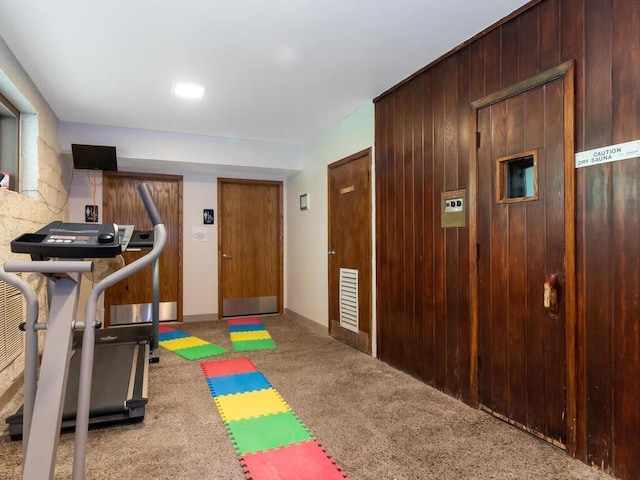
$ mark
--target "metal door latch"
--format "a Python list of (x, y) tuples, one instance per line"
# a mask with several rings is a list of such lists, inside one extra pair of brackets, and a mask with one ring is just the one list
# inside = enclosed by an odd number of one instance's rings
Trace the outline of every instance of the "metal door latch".
[(557, 313), (557, 294), (558, 280), (557, 275), (553, 274), (544, 284), (544, 308), (553, 313)]

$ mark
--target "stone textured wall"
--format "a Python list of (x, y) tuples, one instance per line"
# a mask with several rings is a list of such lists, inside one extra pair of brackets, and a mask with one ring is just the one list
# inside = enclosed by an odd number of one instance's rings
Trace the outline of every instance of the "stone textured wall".
[[(67, 200), (72, 173), (72, 163), (69, 157), (60, 154), (58, 127), (59, 120), (2, 39), (0, 37), (0, 91), (7, 98), (23, 113), (21, 121), (21, 193), (0, 189), (0, 264), (9, 259), (27, 259), (27, 255), (18, 255), (11, 253), (9, 244), (12, 239), (24, 232), (31, 232), (56, 219), (68, 219)], [(20, 356), (13, 363), (0, 372), (0, 397), (7, 389), (22, 372), (24, 367), (24, 357)], [(46, 319), (46, 310), (45, 283), (39, 275), (32, 274), (27, 277), (38, 290), (40, 294), (40, 320)]]

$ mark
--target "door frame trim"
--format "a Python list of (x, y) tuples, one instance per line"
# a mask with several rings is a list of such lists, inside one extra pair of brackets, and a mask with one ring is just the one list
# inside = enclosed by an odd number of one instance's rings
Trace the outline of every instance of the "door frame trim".
[(224, 315), (223, 308), (223, 294), (222, 287), (223, 283), (222, 262), (222, 225), (223, 221), (222, 210), (222, 190), (221, 185), (225, 184), (254, 185), (261, 185), (274, 186), (278, 188), (278, 209), (279, 211), (277, 216), (279, 237), (278, 240), (278, 294), (277, 307), (279, 315), (284, 313), (284, 300), (283, 296), (284, 292), (284, 234), (283, 205), (283, 181), (278, 181), (219, 177), (217, 181), (218, 237), (217, 253), (218, 257), (218, 318), (222, 319)]
[[(470, 128), (471, 138), (475, 138), (475, 134), (478, 130), (477, 120), (478, 110), (563, 77), (564, 95), (563, 99), (564, 123), (564, 176), (565, 282), (565, 345), (566, 367), (566, 443), (567, 451), (572, 457), (576, 455), (578, 434), (583, 432), (586, 427), (583, 408), (577, 401), (578, 384), (578, 365), (579, 355), (584, 349), (577, 343), (578, 333), (577, 317), (576, 252), (575, 204), (576, 200), (574, 156), (575, 152), (575, 100), (574, 96), (575, 82), (575, 60), (570, 60), (518, 83), (471, 102)], [(476, 142), (469, 142), (469, 218), (470, 300), (471, 321), (470, 350), (470, 382), (471, 402), (474, 406), (479, 407), (478, 394), (478, 294), (477, 224), (478, 220), (478, 162)], [(581, 369), (584, 362), (580, 362)]]

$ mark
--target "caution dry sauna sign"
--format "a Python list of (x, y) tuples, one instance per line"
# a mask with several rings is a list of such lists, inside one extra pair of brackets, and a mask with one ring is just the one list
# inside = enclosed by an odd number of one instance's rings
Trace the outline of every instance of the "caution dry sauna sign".
[(640, 140), (629, 142), (591, 150), (575, 154), (575, 168), (586, 167), (599, 164), (640, 157)]

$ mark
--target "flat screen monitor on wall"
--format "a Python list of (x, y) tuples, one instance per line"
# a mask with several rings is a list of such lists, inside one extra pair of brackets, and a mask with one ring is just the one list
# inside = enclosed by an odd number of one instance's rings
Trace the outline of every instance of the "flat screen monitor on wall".
[(72, 144), (72, 154), (75, 169), (87, 169), (106, 170), (117, 171), (117, 165), (116, 148), (112, 146), (103, 146)]

